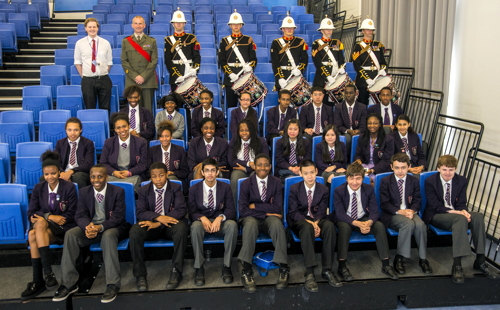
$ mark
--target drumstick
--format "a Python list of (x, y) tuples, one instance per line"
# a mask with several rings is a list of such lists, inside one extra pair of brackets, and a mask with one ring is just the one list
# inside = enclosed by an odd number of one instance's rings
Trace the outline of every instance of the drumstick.
[[(327, 86), (329, 86), (335, 82), (339, 74), (339, 69), (334, 77), (333, 76), (334, 81), (331, 83), (327, 83), (326, 87)], [(345, 68), (346, 64), (344, 63), (341, 67), (341, 68)]]
[[(376, 74), (378, 75), (373, 79), (374, 83), (380, 76), (380, 74)], [(373, 85), (371, 86), (366, 87), (369, 89), (370, 88), (375, 84), (371, 84)]]
[[(238, 79), (240, 76), (244, 71), (243, 69), (241, 70), (240, 71), (237, 75), (236, 73)], [(247, 63), (242, 66), (243, 67), (247, 65), (249, 64)]]

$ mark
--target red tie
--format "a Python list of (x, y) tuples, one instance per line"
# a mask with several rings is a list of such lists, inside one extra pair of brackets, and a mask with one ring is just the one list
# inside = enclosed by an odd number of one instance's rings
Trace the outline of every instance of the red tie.
[(96, 58), (96, 50), (95, 41), (93, 38), (92, 43), (92, 63), (91, 70), (94, 74), (96, 72), (96, 68), (94, 62), (95, 64)]

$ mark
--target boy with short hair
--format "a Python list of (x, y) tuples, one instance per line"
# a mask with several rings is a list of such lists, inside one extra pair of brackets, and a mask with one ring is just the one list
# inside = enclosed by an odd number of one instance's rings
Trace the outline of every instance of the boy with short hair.
[(291, 100), (291, 95), (290, 91), (286, 89), (283, 89), (279, 91), (278, 105), (272, 108), (267, 111), (267, 123), (265, 124), (267, 133), (266, 137), (268, 145), (272, 145), (273, 138), (283, 136), (283, 132), (285, 125), (287, 121), (293, 118), (298, 118), (298, 114), (297, 110), (290, 106)]
[(329, 124), (333, 124), (333, 108), (327, 105), (323, 105), (323, 99), (325, 95), (324, 90), (321, 86), (315, 86), (311, 88), (312, 94), (312, 104), (307, 105), (302, 107), (299, 117), (300, 122), (304, 132), (304, 137), (310, 140), (315, 136), (321, 135), (325, 126)]

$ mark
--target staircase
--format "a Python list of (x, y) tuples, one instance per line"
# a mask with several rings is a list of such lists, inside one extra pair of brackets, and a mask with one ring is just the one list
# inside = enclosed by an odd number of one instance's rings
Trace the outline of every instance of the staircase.
[(40, 66), (54, 65), (54, 53), (56, 49), (67, 49), (66, 36), (77, 35), (77, 24), (82, 23), (83, 20), (50, 19), (42, 21), (42, 29), (39, 31), (31, 31), (31, 41), (18, 41), (19, 53), (8, 53), (4, 55), (4, 63), (3, 70), (0, 70), (0, 110), (17, 110), (22, 108), (22, 88), (25, 86), (40, 84)]

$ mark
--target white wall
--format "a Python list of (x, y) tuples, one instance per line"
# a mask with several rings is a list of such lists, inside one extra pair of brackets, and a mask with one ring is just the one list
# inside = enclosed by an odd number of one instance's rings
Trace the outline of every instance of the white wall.
[(500, 62), (500, 41), (497, 34), (500, 28), (499, 20), (500, 6), (500, 1), (494, 0), (475, 1), (471, 0), (457, 0), (453, 51), (449, 90), (442, 90), (449, 94), (448, 105), (443, 107), (443, 113), (454, 116), (477, 121), (484, 123), (485, 129), (480, 148), (496, 153), (500, 153), (500, 75), (498, 74)]
[(361, 0), (341, 0), (341, 4), (340, 11), (346, 10), (346, 20), (348, 20), (352, 17), (356, 18), (360, 16), (361, 12)]

